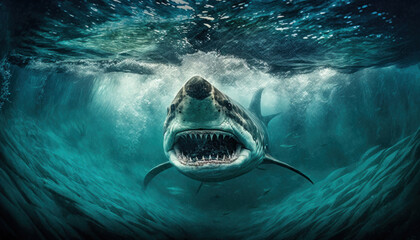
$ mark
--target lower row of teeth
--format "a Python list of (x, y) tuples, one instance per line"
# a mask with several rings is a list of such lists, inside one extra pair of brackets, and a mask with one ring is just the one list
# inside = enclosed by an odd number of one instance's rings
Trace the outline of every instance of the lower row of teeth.
[(195, 157), (186, 156), (183, 154), (178, 154), (177, 158), (185, 162), (189, 162), (204, 161), (224, 161), (228, 162), (236, 158), (237, 158), (238, 154), (236, 153), (231, 154), (233, 155), (225, 155), (221, 156), (217, 155), (215, 157), (210, 155), (209, 154), (208, 158), (203, 156), (201, 158)]

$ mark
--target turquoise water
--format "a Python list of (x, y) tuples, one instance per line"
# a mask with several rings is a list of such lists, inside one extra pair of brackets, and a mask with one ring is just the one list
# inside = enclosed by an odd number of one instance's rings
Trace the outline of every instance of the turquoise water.
[[(408, 1), (397, 6), (391, 2), (327, 1), (323, 2), (295, 1), (268, 2), (264, 1), (227, 2), (219, 1), (147, 1), (135, 3), (128, 1), (73, 2), (32, 4), (19, 1), (0, 3), (1, 30), (0, 95), (0, 205), (1, 235), (17, 238), (73, 238), (186, 239), (416, 239), (420, 236), (417, 228), (420, 217), (419, 205), (420, 115), (420, 66), (418, 62), (418, 31), (413, 25), (418, 19), (415, 4)], [(311, 185), (301, 177), (278, 167), (266, 166), (234, 179), (218, 183), (206, 183), (197, 194), (199, 183), (171, 169), (157, 176), (145, 192), (142, 188), (143, 178), (150, 169), (166, 160), (162, 146), (166, 109), (182, 85), (193, 75), (200, 75), (243, 106), (248, 106), (254, 92), (263, 86), (262, 114), (282, 113), (268, 124), (272, 155), (294, 166), (311, 177), (315, 184)]]

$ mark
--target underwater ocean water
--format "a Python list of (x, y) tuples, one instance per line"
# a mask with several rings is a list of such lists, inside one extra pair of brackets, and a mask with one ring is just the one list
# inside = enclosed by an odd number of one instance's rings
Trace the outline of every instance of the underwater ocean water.
[[(0, 226), (1, 238), (26, 239), (420, 239), (420, 2), (412, 0), (316, 0), (242, 1), (212, 0), (207, 1), (173, 0), (138, 1), (127, 0), (23, 1), (2, 0), (0, 4)], [(167, 160), (162, 147), (166, 110), (183, 84), (194, 75), (202, 76), (227, 95), (246, 107), (257, 90), (263, 87), (262, 114), (281, 113), (267, 125), (272, 155), (304, 172), (314, 181), (313, 185), (300, 176), (277, 166), (265, 166), (233, 179), (221, 182), (205, 183), (197, 194), (200, 183), (181, 174), (174, 168), (157, 175), (145, 191), (142, 187), (143, 179), (149, 170)]]

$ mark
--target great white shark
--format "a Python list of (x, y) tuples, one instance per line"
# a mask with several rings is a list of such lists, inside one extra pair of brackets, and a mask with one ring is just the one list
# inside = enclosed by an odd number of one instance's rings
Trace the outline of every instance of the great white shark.
[(222, 92), (200, 76), (194, 76), (181, 88), (167, 110), (167, 115), (164, 125), (164, 137), (163, 146), (166, 157), (170, 160), (151, 169), (146, 175), (143, 183), (145, 188), (154, 177), (164, 170), (174, 167), (184, 175), (202, 182), (216, 182), (231, 179), (247, 173), (262, 164), (274, 164), (288, 169), (302, 176), (312, 183), (310, 178), (295, 168), (271, 156), (269, 152), (269, 147), (267, 127), (268, 122), (277, 115), (261, 116), (261, 98), (263, 89), (259, 89), (254, 95), (248, 110)]

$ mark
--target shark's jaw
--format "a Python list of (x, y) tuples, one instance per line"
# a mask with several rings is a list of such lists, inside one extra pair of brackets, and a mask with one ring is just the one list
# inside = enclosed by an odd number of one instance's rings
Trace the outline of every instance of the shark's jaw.
[(207, 164), (211, 164), (215, 165), (222, 164), (229, 164), (240, 158), (241, 151), (244, 147), (233, 134), (225, 131), (210, 129), (204, 130), (188, 130), (177, 133), (175, 137), (175, 143), (173, 149), (178, 160), (181, 164), (191, 166), (203, 166)]
[(173, 162), (177, 162), (181, 165), (195, 167), (218, 167), (221, 165), (227, 165), (234, 164), (234, 162), (239, 161), (237, 163), (247, 160), (250, 156), (251, 151), (245, 147), (245, 144), (241, 142), (235, 134), (228, 131), (217, 129), (190, 129), (181, 131), (173, 135), (173, 146), (169, 149), (168, 154), (170, 158)]
[(217, 129), (188, 129), (173, 134), (173, 145), (167, 152), (170, 162), (180, 171), (184, 174), (195, 179), (203, 181), (217, 181), (226, 180), (237, 176), (243, 174), (252, 161), (252, 151), (245, 146), (233, 132)]

